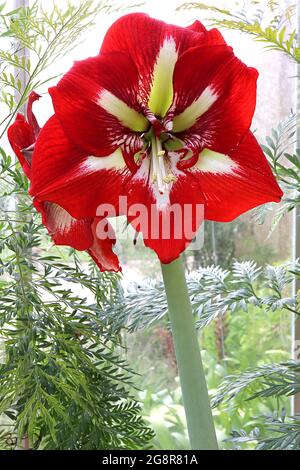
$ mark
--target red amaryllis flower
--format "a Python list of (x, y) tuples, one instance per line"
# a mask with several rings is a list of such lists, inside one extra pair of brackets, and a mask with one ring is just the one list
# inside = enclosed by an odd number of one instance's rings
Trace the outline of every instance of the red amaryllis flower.
[[(46, 201), (41, 201), (37, 198), (34, 198), (34, 207), (42, 214), (42, 221), (48, 230), (55, 244), (60, 245), (67, 245), (79, 250), (87, 250), (90, 255), (97, 264), (100, 270), (106, 270), (119, 271), (119, 265), (117, 257), (112, 251), (112, 247), (115, 241), (112, 229), (108, 224), (109, 235), (104, 239), (99, 240), (96, 234), (96, 228), (99, 218), (86, 218), (77, 220), (58, 204)], [(8, 131), (8, 137), (11, 145), (20, 162), (24, 172), (29, 179), (31, 179), (32, 169), (32, 162), (36, 141), (40, 132), (40, 128), (35, 116), (32, 111), (32, 104), (41, 97), (37, 93), (32, 92), (29, 97), (27, 108), (27, 120), (22, 114), (18, 114), (15, 121), (10, 127)]]
[[(50, 89), (56, 115), (48, 121), (38, 138), (33, 159), (31, 193), (35, 197), (58, 204), (76, 218), (94, 217), (99, 206), (108, 203), (116, 206), (118, 214), (125, 213), (135, 228), (143, 233), (145, 244), (155, 250), (162, 262), (167, 263), (177, 258), (191, 240), (201, 221), (198, 205), (204, 205), (204, 219), (219, 221), (230, 221), (251, 208), (270, 201), (280, 201), (282, 193), (254, 136), (249, 130), (255, 108), (257, 71), (248, 67), (238, 59), (217, 30), (207, 31), (199, 21), (186, 28), (170, 25), (141, 14), (130, 14), (119, 19), (108, 31), (98, 56), (77, 62), (55, 87)], [(126, 208), (118, 204), (119, 196), (127, 196)], [(137, 217), (136, 206), (147, 208), (142, 217)], [(179, 210), (179, 219), (175, 213), (174, 206)], [(178, 225), (184, 226), (178, 234)]]

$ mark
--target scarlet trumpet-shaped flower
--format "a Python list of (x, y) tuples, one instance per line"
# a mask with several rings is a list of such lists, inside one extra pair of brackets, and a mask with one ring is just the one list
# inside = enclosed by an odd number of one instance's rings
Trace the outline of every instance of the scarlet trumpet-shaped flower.
[[(116, 208), (116, 215), (125, 214), (136, 230), (143, 232), (145, 245), (155, 250), (161, 261), (167, 263), (178, 257), (193, 237), (202, 219), (198, 216), (199, 206), (204, 205), (204, 219), (224, 222), (232, 220), (243, 212), (269, 201), (280, 201), (282, 193), (255, 138), (249, 129), (255, 108), (257, 71), (238, 60), (217, 29), (208, 31), (198, 21), (186, 28), (170, 25), (141, 14), (130, 14), (121, 18), (113, 24), (107, 33), (98, 56), (75, 63), (71, 69), (50, 92), (53, 102), (55, 114), (42, 129), (36, 142), (32, 161), (30, 193), (38, 200), (56, 203), (76, 220), (93, 219), (100, 205), (109, 204)], [(180, 221), (183, 225), (190, 224), (192, 230), (176, 230), (178, 222), (173, 212), (175, 206), (181, 210)], [(143, 218), (137, 217), (133, 209), (137, 204), (147, 209)], [(128, 198), (126, 208), (119, 206), (120, 196)], [(164, 234), (165, 220), (169, 223), (168, 237)], [(190, 208), (188, 220), (185, 215), (186, 206)]]
[[(74, 248), (78, 250), (87, 250), (90, 255), (97, 264), (101, 271), (108, 270), (119, 271), (119, 265), (117, 257), (112, 250), (112, 246), (115, 242), (112, 229), (109, 225), (110, 236), (100, 241), (96, 235), (96, 226), (99, 218), (86, 218), (79, 220), (74, 219), (68, 212), (57, 204), (47, 201), (42, 201), (34, 197), (34, 206), (42, 214), (42, 221), (48, 230), (55, 244), (60, 245), (66, 245)], [(33, 103), (41, 97), (33, 91), (30, 95), (27, 106), (27, 120), (22, 114), (18, 114), (16, 120), (10, 127), (8, 131), (8, 137), (11, 145), (21, 164), (23, 170), (30, 181), (32, 172), (32, 161), (35, 145), (40, 132), (40, 128), (32, 110)]]

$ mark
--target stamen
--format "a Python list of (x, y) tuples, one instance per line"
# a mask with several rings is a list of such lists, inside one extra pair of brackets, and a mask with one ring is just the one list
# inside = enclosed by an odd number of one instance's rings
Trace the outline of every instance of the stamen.
[(167, 152), (162, 148), (162, 144), (160, 140), (156, 136), (152, 135), (151, 142), (151, 148), (149, 156), (151, 160), (151, 172), (150, 179), (152, 183), (157, 185), (157, 189), (161, 195), (170, 190), (169, 185), (173, 183), (177, 180), (176, 176), (170, 172), (169, 161), (165, 159)]
[(163, 179), (165, 183), (169, 184), (177, 181), (177, 177), (176, 176), (172, 174), (168, 174), (165, 178), (164, 176), (164, 179)]
[(169, 139), (166, 139), (166, 134), (162, 134), (162, 138), (158, 138), (152, 127), (149, 132), (144, 135), (145, 146), (138, 156), (140, 161), (140, 155), (148, 160), (149, 167), (148, 174), (149, 182), (153, 185), (156, 191), (162, 195), (169, 193), (171, 184), (177, 181), (177, 177), (173, 173), (170, 161), (170, 156), (167, 149), (163, 148), (164, 143)]
[(164, 162), (160, 159), (157, 158), (157, 154), (162, 150), (161, 145), (158, 139), (154, 136), (153, 136), (151, 140), (151, 166), (152, 164), (153, 173), (152, 180), (155, 179), (160, 193), (163, 193), (165, 188), (164, 189), (164, 184), (163, 179), (165, 175)]

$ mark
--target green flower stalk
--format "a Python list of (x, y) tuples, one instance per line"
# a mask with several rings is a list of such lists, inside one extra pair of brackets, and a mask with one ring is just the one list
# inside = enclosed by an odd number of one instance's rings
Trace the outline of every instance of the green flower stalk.
[(192, 450), (214, 450), (218, 449), (216, 436), (207, 388), (196, 330), (186, 282), (182, 258), (178, 259), (169, 264), (161, 264), (162, 271), (168, 303), (169, 312), (178, 367), (189, 436)]

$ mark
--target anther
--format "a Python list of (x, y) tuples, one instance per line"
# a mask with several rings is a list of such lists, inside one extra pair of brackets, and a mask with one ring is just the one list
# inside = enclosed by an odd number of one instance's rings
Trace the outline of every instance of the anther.
[(177, 181), (177, 177), (172, 174), (169, 174), (163, 178), (163, 181), (168, 184), (172, 183)]

